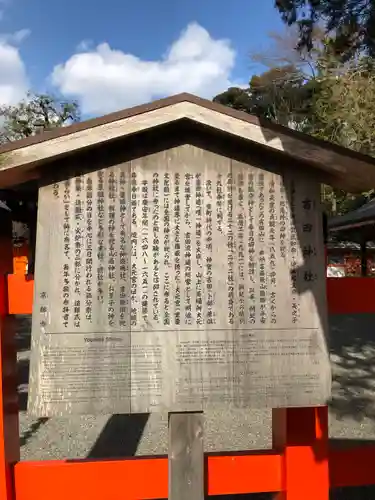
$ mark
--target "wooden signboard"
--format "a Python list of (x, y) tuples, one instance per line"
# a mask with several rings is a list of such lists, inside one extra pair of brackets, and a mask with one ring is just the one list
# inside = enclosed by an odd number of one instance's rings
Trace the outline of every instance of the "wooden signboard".
[(83, 174), (77, 170), (70, 178), (39, 188), (39, 200), (29, 408), (36, 415), (54, 415), (72, 413), (130, 413), (164, 411), (198, 411), (214, 406), (257, 407), (304, 406), (324, 404), (330, 396), (330, 369), (326, 344), (325, 275), (319, 185), (302, 171), (262, 169), (189, 145), (183, 145), (122, 164)]

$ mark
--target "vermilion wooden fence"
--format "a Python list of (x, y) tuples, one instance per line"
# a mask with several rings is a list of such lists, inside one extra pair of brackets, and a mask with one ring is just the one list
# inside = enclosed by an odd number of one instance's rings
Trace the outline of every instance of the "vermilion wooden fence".
[[(0, 391), (0, 500), (130, 500), (167, 498), (168, 492), (168, 461), (166, 457), (156, 458), (134, 458), (107, 461), (73, 460), (33, 462), (19, 461), (18, 415), (16, 376), (17, 366), (12, 331), (7, 328), (7, 314), (30, 314), (32, 309), (33, 283), (21, 274), (12, 274), (6, 277), (5, 273), (12, 272), (12, 260), (4, 250), (0, 262), (0, 314), (1, 320), (0, 341), (0, 368), (2, 373)], [(375, 484), (375, 446), (344, 449), (333, 449), (329, 447), (328, 434), (328, 407), (312, 408), (291, 408), (272, 411), (273, 450), (230, 454), (206, 454), (206, 487), (208, 495), (220, 495), (265, 492), (274, 492), (279, 499), (290, 500), (329, 500), (329, 488)], [(327, 285), (330, 312), (375, 312), (375, 278), (330, 278)]]
[[(346, 277), (344, 278), (327, 278), (326, 282), (327, 286), (327, 291), (328, 309), (330, 314), (348, 314), (375, 313), (375, 278), (367, 277)], [(33, 294), (33, 281), (21, 274), (13, 274), (8, 276), (9, 298), (9, 314), (31, 313)]]
[(375, 313), (375, 277), (346, 277), (344, 278), (327, 278), (327, 296), (329, 312), (332, 314), (344, 314)]

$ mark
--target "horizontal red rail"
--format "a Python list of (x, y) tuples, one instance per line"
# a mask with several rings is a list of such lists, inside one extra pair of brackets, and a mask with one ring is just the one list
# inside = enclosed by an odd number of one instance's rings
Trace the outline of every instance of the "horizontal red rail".
[(15, 489), (18, 500), (67, 500), (71, 499), (88, 500), (132, 500), (166, 498), (168, 494), (168, 463), (166, 459), (155, 459), (141, 460), (111, 461), (74, 461), (19, 462), (15, 467)]
[[(119, 500), (159, 499), (168, 497), (168, 462), (166, 458), (135, 458), (112, 461), (64, 461), (20, 462), (15, 465), (15, 486), (18, 500), (64, 500), (71, 498), (83, 500)], [(212, 456), (208, 456), (207, 475), (207, 489), (209, 495), (218, 495), (269, 492), (281, 491), (281, 473), (282, 457), (272, 452), (266, 453), (257, 452), (253, 454), (243, 454)], [(330, 488), (375, 484), (374, 464), (375, 460), (375, 447), (365, 447), (329, 450)]]
[[(20, 462), (15, 465), (15, 488), (17, 500), (62, 500), (78, 498), (82, 500), (117, 500), (121, 498), (125, 500), (166, 498), (168, 494), (168, 462), (166, 458), (138, 458), (134, 459), (107, 461), (68, 461)], [(265, 453), (256, 452), (251, 454), (208, 456), (207, 465), (207, 490), (209, 495), (218, 495), (280, 491), (282, 487), (282, 476), (283, 458), (279, 455), (271, 452)], [(339, 487), (375, 484), (375, 476), (373, 468), (375, 461), (375, 447), (365, 447), (342, 449), (331, 449), (329, 453), (329, 466), (330, 484), (332, 488)], [(352, 313), (375, 312), (375, 278), (327, 278), (328, 307), (330, 313)], [(33, 280), (28, 281), (24, 275), (8, 275), (9, 314), (30, 314), (32, 310), (34, 287)], [(295, 471), (303, 482), (303, 475), (310, 473), (304, 470), (303, 465)]]
[[(110, 461), (66, 461), (20, 462), (15, 465), (15, 486), (18, 500), (66, 500), (70, 498), (78, 498), (82, 500), (112, 500), (159, 499), (168, 497), (168, 460), (164, 458), (133, 459)], [(228, 494), (238, 494), (252, 492), (277, 491), (281, 490), (281, 458), (278, 454), (263, 454), (224, 456), (209, 456), (207, 471), (209, 495)]]
[(327, 278), (326, 282), (327, 288), (327, 297), (328, 309), (331, 314), (350, 314), (371, 313), (375, 312), (375, 278), (367, 277), (345, 277), (341, 278)]
[[(331, 314), (345, 314), (366, 313), (375, 312), (375, 278), (327, 278), (327, 291), (328, 309)], [(18, 274), (8, 275), (9, 314), (31, 314), (32, 310), (34, 284), (34, 280), (28, 280), (24, 275)]]
[(346, 449), (334, 449), (330, 450), (329, 458), (330, 478), (330, 482), (333, 487), (338, 487), (357, 486), (375, 484), (375, 475), (374, 471), (375, 455), (375, 447), (365, 445), (363, 446)]
[(254, 452), (253, 454), (225, 456), (208, 456), (208, 467), (207, 474), (208, 486), (207, 490), (209, 495), (223, 495), (248, 493), (275, 492), (280, 491), (281, 487), (281, 456), (273, 452), (264, 453)]

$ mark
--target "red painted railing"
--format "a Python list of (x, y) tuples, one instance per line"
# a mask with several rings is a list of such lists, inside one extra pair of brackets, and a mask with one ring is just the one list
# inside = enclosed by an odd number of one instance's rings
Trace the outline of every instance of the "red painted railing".
[(327, 291), (328, 309), (331, 314), (344, 314), (371, 313), (375, 313), (375, 278), (367, 277), (347, 277), (343, 278), (327, 278)]
[[(347, 277), (343, 278), (327, 278), (327, 291), (328, 309), (330, 314), (345, 314), (368, 313), (375, 312), (375, 278), (365, 277)], [(19, 274), (13, 274), (8, 276), (9, 295), (9, 314), (28, 314), (32, 311), (33, 291), (33, 280), (29, 280), (25, 275)]]
[[(0, 312), (2, 320), (0, 351), (1, 367), (8, 366), (7, 370), (2, 369), (2, 382), (0, 389), (0, 500), (130, 500), (166, 498), (168, 494), (168, 458), (137, 458), (107, 461), (73, 460), (37, 462), (19, 462), (16, 456), (19, 452), (18, 435), (15, 430), (15, 408), (11, 402), (15, 392), (15, 382), (13, 374), (16, 365), (13, 351), (7, 347), (8, 333), (4, 321), (7, 310), (11, 314), (31, 314), (33, 297), (33, 281), (20, 274), (15, 274), (0, 282)], [(273, 451), (212, 455), (206, 455), (207, 466), (206, 471), (207, 494), (214, 495), (266, 492), (279, 492), (283, 500), (329, 500), (329, 488), (375, 484), (375, 446), (344, 449), (329, 449), (328, 432), (328, 407), (314, 408), (292, 408), (273, 411)], [(327, 278), (328, 305), (331, 313), (350, 313), (375, 312), (375, 278)]]

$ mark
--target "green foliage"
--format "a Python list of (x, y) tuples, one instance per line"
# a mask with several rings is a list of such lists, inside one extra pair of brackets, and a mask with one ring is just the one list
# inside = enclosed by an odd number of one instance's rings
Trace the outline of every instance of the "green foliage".
[(373, 192), (371, 191), (367, 193), (355, 194), (349, 193), (343, 190), (335, 189), (330, 186), (322, 185), (322, 203), (325, 213), (329, 216), (343, 215), (359, 208), (373, 198)]
[(251, 98), (249, 94), (249, 89), (246, 89), (234, 87), (230, 87), (224, 92), (214, 97), (213, 101), (244, 112), (252, 113), (252, 107)]
[[(318, 63), (318, 77), (320, 82), (319, 93), (317, 93), (313, 108), (314, 112), (314, 126), (312, 132), (314, 136), (375, 157), (375, 140), (374, 136), (375, 124), (375, 73), (374, 60), (364, 57), (358, 59), (354, 58), (344, 64), (338, 59), (331, 55), (326, 54)], [(356, 196), (355, 195), (326, 187), (324, 200), (327, 212), (340, 215), (356, 209), (374, 197), (374, 189)]]
[(80, 117), (79, 108), (76, 102), (60, 100), (53, 96), (45, 94), (37, 94), (29, 93), (26, 99), (14, 106), (4, 106), (0, 107), (0, 121), (1, 125), (0, 132), (0, 144), (31, 136), (41, 132), (41, 131), (63, 126), (79, 121)]
[(375, 142), (374, 138), (375, 122), (375, 73), (372, 61), (367, 58), (362, 58), (358, 60), (352, 60), (342, 66), (335, 59), (328, 57), (319, 62), (320, 91), (314, 104), (315, 123), (314, 134), (319, 137), (369, 155), (375, 156)]
[(314, 85), (307, 81), (301, 71), (291, 64), (280, 67), (272, 68), (259, 76), (253, 76), (250, 81), (250, 93), (252, 97), (253, 108), (253, 112), (259, 116), (263, 116), (277, 123), (294, 128), (303, 129), (311, 98), (314, 92)]
[[(46, 130), (67, 125), (79, 121), (80, 117), (79, 108), (77, 103), (57, 99), (53, 96), (44, 94), (37, 94), (29, 93), (25, 100), (14, 106), (4, 106), (0, 107), (0, 144), (6, 143), (34, 135)], [(19, 198), (14, 198), (13, 194), (6, 191), (0, 191), (0, 199), (6, 202), (7, 206), (11, 209), (13, 219), (28, 224), (30, 230), (35, 236), (36, 226), (35, 210), (37, 196), (33, 193), (30, 199), (25, 198), (20, 206)], [(34, 259), (32, 254), (29, 261), (29, 271), (32, 272)], [(0, 156), (0, 164), (2, 159)]]
[(363, 52), (373, 57), (375, 56), (375, 0), (275, 0), (275, 6), (279, 11), (284, 22), (289, 26), (297, 25), (299, 32), (299, 39), (298, 48), (310, 50), (313, 46), (313, 39), (312, 35), (314, 27), (319, 23), (324, 23), (325, 30), (331, 37), (331, 46), (335, 53), (347, 60), (356, 53)]
[[(323, 42), (319, 52), (315, 53), (312, 71), (306, 74), (303, 61), (278, 65), (252, 78), (247, 89), (231, 89), (214, 98), (219, 102), (309, 134), (316, 137), (375, 157), (375, 60), (367, 56), (354, 57), (345, 62), (333, 52), (330, 39)], [(357, 195), (334, 189), (328, 186), (322, 186), (322, 199), (326, 212), (330, 215), (342, 214), (360, 207), (374, 196), (374, 190)], [(292, 52), (289, 62), (296, 55)], [(284, 55), (281, 62), (287, 61)]]
[(284, 66), (272, 68), (260, 75), (255, 75), (251, 78), (248, 88), (231, 88), (215, 97), (214, 101), (238, 110), (244, 111), (286, 126), (304, 131), (310, 126), (306, 119), (311, 113), (311, 108), (316, 88), (319, 83), (315, 80), (307, 80), (301, 71), (292, 65), (284, 65)]

